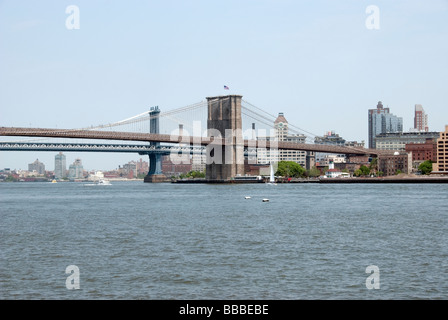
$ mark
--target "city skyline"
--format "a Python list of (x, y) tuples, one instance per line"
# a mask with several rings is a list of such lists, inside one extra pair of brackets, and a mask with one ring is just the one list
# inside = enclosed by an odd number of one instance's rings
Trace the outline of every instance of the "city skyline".
[[(366, 1), (346, 2), (317, 1), (312, 3), (260, 1), (256, 4), (231, 1), (225, 3), (197, 1), (188, 5), (179, 1), (164, 3), (111, 4), (74, 1), (80, 12), (80, 29), (68, 30), (65, 23), (69, 16), (65, 11), (67, 4), (3, 1), (0, 5), (0, 102), (1, 126), (24, 126), (74, 128), (113, 122), (142, 112), (157, 104), (164, 112), (202, 100), (207, 96), (237, 93), (273, 115), (283, 111), (289, 122), (317, 135), (334, 130), (347, 140), (367, 141), (368, 131), (365, 113), (380, 101), (396, 115), (403, 118), (404, 131), (414, 126), (414, 105), (421, 104), (429, 116), (430, 131), (443, 131), (448, 119), (448, 94), (443, 87), (448, 53), (446, 16), (448, 5), (447, 1), (434, 1), (428, 4), (417, 1), (377, 1), (373, 4), (379, 8), (380, 26), (376, 31), (366, 28), (367, 8), (371, 3)], [(66, 153), (68, 164), (80, 156), (87, 169), (115, 169), (117, 164), (139, 159), (139, 155), (87, 153)], [(32, 160), (38, 158), (45, 163), (51, 163), (52, 152), (1, 152), (0, 168), (25, 169)], [(225, 84), (230, 90), (222, 90)]]

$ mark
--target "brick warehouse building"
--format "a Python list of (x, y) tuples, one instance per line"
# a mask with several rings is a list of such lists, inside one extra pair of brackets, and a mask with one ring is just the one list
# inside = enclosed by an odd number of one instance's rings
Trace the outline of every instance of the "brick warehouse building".
[(395, 152), (395, 154), (393, 155), (378, 156), (378, 170), (382, 172), (386, 176), (397, 175), (398, 170), (406, 174), (410, 174), (412, 167), (412, 160), (411, 155), (406, 152)]
[(426, 139), (425, 143), (410, 143), (405, 145), (405, 151), (409, 153), (410, 152), (412, 152), (412, 161), (420, 161), (422, 162), (428, 160), (435, 162), (437, 161), (437, 144), (435, 140), (433, 139), (427, 138), (429, 139)]
[(405, 145), (405, 151), (412, 154), (412, 166), (414, 171), (418, 171), (418, 168), (420, 164), (427, 160), (434, 162), (432, 163), (437, 162), (437, 143), (436, 139), (427, 138), (425, 143), (410, 143)]

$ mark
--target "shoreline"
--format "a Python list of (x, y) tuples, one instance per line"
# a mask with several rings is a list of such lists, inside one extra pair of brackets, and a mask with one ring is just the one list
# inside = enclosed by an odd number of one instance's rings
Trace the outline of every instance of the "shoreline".
[[(425, 183), (448, 183), (448, 177), (377, 177), (373, 178), (334, 178), (312, 179), (298, 179), (287, 181), (276, 180), (276, 184), (303, 183), (313, 183), (322, 184), (343, 183), (347, 184), (352, 183), (418, 183), (416, 184)], [(266, 183), (265, 181), (249, 181), (239, 180), (217, 181), (213, 181), (202, 179), (187, 179), (185, 180), (177, 180), (171, 181), (171, 183), (192, 184), (243, 184)]]

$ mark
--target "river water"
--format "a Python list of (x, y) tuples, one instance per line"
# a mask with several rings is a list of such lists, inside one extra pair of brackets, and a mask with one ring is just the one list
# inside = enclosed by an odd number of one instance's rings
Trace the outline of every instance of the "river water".
[[(109, 186), (87, 186), (83, 183), (0, 183), (0, 299), (282, 299), (448, 299), (448, 184), (442, 184), (266, 184), (213, 185), (199, 184), (145, 184), (141, 182), (114, 182)], [(65, 273), (68, 266), (76, 266), (79, 272)], [(71, 289), (78, 279), (79, 289)]]

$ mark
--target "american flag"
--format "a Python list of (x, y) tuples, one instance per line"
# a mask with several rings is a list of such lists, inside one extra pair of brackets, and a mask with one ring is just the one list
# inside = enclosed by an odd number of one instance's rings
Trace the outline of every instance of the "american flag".
[(227, 90), (229, 90), (229, 87), (225, 85), (224, 84), (224, 89)]

